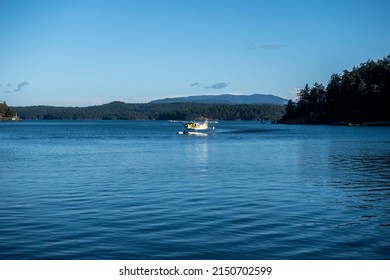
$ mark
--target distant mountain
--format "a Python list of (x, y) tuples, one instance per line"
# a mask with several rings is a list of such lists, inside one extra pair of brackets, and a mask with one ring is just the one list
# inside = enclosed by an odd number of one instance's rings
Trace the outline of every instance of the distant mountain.
[(217, 104), (262, 104), (283, 105), (287, 104), (288, 100), (269, 94), (263, 94), (243, 95), (224, 94), (220, 95), (204, 95), (184, 97), (170, 98), (161, 99), (152, 101), (150, 103), (194, 103)]

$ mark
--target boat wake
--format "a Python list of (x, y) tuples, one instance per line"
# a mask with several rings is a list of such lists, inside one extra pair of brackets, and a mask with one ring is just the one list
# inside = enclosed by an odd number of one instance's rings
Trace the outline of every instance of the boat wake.
[(200, 132), (184, 131), (180, 131), (176, 133), (182, 135), (195, 136), (208, 136), (208, 133)]

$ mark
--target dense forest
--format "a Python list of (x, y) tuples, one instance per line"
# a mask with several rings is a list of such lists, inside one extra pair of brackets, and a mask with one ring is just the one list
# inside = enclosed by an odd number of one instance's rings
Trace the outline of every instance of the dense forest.
[(355, 67), (350, 71), (345, 70), (342, 74), (333, 74), (330, 79), (326, 87), (320, 84), (316, 83), (310, 88), (307, 84), (299, 93), (296, 101), (290, 100), (286, 107), (286, 114), (282, 120), (283, 123), (340, 124), (379, 124), (389, 123), (390, 119), (390, 54), (381, 60), (375, 61), (370, 60)]
[(263, 120), (278, 121), (285, 115), (285, 106), (276, 105), (258, 104), (245, 105), (211, 104), (187, 103), (155, 104), (150, 103), (142, 104), (132, 104), (116, 101), (104, 105), (85, 107), (64, 107), (42, 106), (13, 107), (13, 110), (17, 111), (19, 117), (23, 119), (38, 120), (191, 120), (203, 118), (218, 120), (234, 120), (238, 119), (245, 120)]

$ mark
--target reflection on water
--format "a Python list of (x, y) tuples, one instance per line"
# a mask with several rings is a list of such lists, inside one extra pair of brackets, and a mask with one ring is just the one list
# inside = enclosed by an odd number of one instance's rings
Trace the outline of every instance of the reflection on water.
[(199, 141), (192, 142), (192, 140), (188, 142), (183, 151), (183, 156), (185, 156), (187, 161), (188, 166), (188, 170), (183, 170), (184, 173), (188, 175), (190, 173), (195, 175), (194, 178), (207, 175), (208, 169), (208, 141), (203, 139), (199, 139)]

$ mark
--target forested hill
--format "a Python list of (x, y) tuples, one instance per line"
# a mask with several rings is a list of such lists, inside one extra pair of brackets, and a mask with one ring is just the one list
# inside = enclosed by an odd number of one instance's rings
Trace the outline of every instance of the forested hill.
[(289, 101), (286, 108), (286, 115), (281, 122), (289, 123), (336, 124), (390, 124), (390, 55), (389, 55), (381, 60), (375, 61), (369, 60), (358, 67), (355, 67), (350, 71), (345, 70), (342, 74), (333, 74), (330, 79), (326, 87), (320, 84), (316, 83), (311, 87), (307, 85), (300, 91), (297, 101)]
[(132, 104), (116, 101), (104, 105), (85, 107), (64, 107), (42, 106), (14, 107), (13, 108), (21, 119), (40, 120), (189, 120), (193, 119), (206, 118), (218, 120), (233, 120), (237, 119), (248, 120), (266, 120), (277, 121), (281, 119), (285, 113), (285, 106), (257, 104), (249, 105), (206, 104), (184, 103), (160, 104)]

